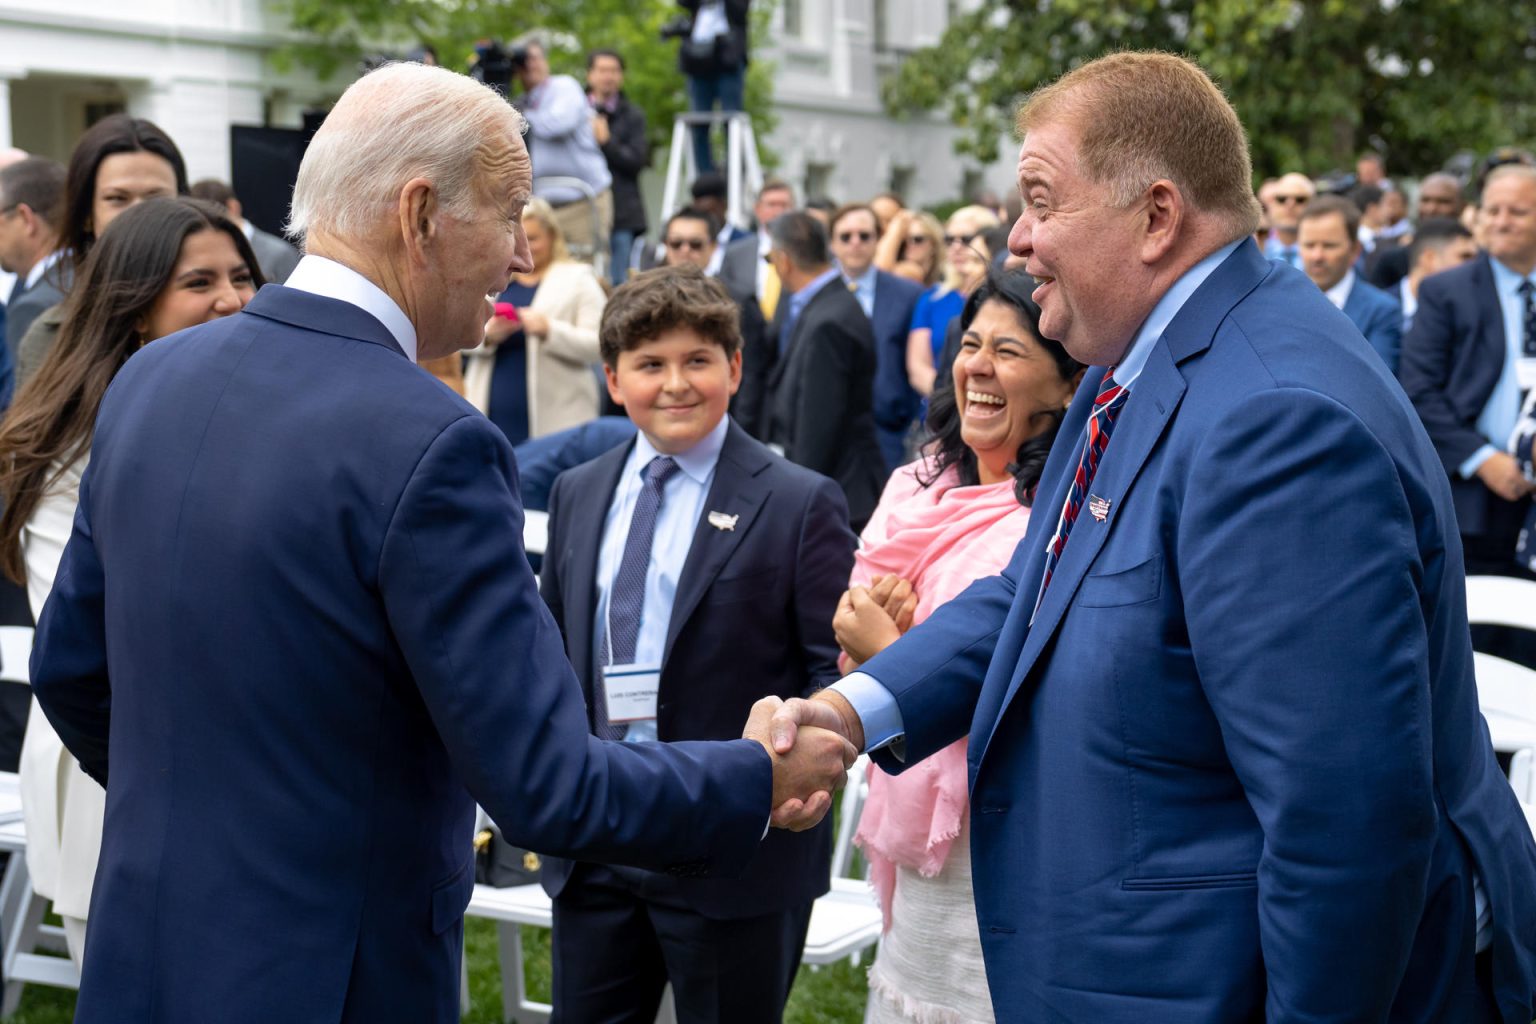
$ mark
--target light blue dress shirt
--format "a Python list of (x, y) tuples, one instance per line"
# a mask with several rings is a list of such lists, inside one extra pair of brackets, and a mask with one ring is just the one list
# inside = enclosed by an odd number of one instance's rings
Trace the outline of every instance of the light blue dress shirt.
[(1524, 300), (1518, 290), (1525, 280), (1536, 282), (1536, 275), (1521, 276), (1496, 259), (1489, 258), (1505, 327), (1506, 355), (1502, 371), (1476, 423), (1479, 432), (1487, 439), (1496, 439), (1499, 443), (1486, 443), (1457, 468), (1462, 477), (1471, 478), (1488, 458), (1502, 449), (1503, 444), (1511, 435), (1519, 418), (1522, 398), (1516, 374), (1516, 364), (1522, 355), (1524, 332)]
[(839, 271), (834, 267), (827, 270), (797, 291), (790, 298), (787, 315), (778, 343), (781, 354), (786, 351), (799, 317), (811, 299), (817, 294), (830, 282), (840, 277)]
[(1299, 269), (1301, 263), (1298, 242), (1287, 245), (1279, 240), (1276, 235), (1272, 234), (1266, 238), (1263, 249), (1263, 253), (1267, 258), (1286, 263)]
[(877, 279), (877, 268), (871, 265), (863, 274), (856, 278), (850, 278), (844, 275), (844, 279), (850, 287), (867, 317), (872, 319), (875, 300), (875, 291)]
[[(598, 193), (610, 188), (612, 179), (606, 159), (592, 132), (590, 106), (585, 92), (575, 79), (567, 75), (552, 75), (524, 96), (519, 104), (534, 143), (530, 147), (535, 178), (566, 176), (580, 179)], [(557, 205), (577, 200), (583, 196), (577, 189), (556, 187), (539, 191), (540, 196)]]
[[(646, 573), (640, 626), (636, 645), (635, 664), (657, 665), (661, 664), (678, 584), (715, 472), (729, 425), (729, 418), (723, 416), (719, 424), (691, 450), (673, 457), (680, 469), (665, 482)], [(594, 666), (607, 665), (606, 638), (610, 593), (621, 562), (632, 516), (643, 482), (643, 472), (652, 460), (661, 455), (641, 432), (623, 468), (605, 518), (596, 571), (598, 593), (594, 621)], [(652, 741), (658, 738), (655, 721), (631, 722), (625, 738), (627, 742)]]
[[(1224, 260), (1233, 253), (1243, 239), (1220, 248), (1197, 263), (1169, 288), (1148, 316), (1130, 347), (1116, 366), (1114, 375), (1117, 383), (1129, 391), (1145, 366), (1151, 351), (1184, 304)], [(893, 696), (878, 680), (864, 672), (853, 672), (833, 685), (832, 689), (847, 699), (859, 716), (865, 732), (866, 749), (873, 750), (892, 744), (903, 737), (904, 729), (899, 708)]]

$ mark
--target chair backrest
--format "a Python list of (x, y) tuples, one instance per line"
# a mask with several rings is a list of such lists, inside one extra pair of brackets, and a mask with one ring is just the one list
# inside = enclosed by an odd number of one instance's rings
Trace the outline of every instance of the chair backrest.
[(1480, 708), (1489, 728), (1493, 749), (1502, 752), (1512, 752), (1536, 746), (1536, 670), (1481, 652), (1474, 652), (1474, 668)]
[(1528, 747), (1516, 752), (1512, 758), (1509, 777), (1511, 785), (1522, 805), (1536, 805), (1536, 749)]
[(548, 525), (549, 517), (547, 512), (535, 510), (526, 510), (523, 532), (525, 551), (529, 554), (541, 555), (545, 553), (548, 540)]
[(1509, 577), (1495, 576), (1470, 576), (1466, 579), (1468, 618), (1471, 624), (1499, 625), (1536, 630), (1536, 582)]
[(0, 626), (0, 680), (26, 685), (30, 684), (29, 665), (34, 633), (34, 629), (29, 626)]
[(837, 828), (831, 865), (831, 878), (847, 877), (853, 859), (853, 840), (868, 793), (867, 771), (869, 762), (868, 755), (860, 755), (848, 772), (848, 779), (839, 804)]

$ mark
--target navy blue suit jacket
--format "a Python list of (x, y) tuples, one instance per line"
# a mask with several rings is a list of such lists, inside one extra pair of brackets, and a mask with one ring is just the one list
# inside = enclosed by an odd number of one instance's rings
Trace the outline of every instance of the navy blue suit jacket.
[(1402, 309), (1392, 296), (1366, 282), (1363, 277), (1358, 274), (1343, 307), (1343, 311), (1356, 326), (1395, 376), (1398, 369), (1402, 332)]
[[(838, 648), (830, 623), (850, 574), (856, 540), (849, 527), (846, 503), (835, 482), (778, 457), (732, 422), (678, 585), (662, 661), (657, 728), (661, 741), (718, 739), (738, 737), (754, 702), (764, 696), (807, 697), (838, 679)], [(604, 521), (623, 466), (634, 447), (632, 442), (559, 476), (550, 497), (550, 535), (539, 586), (564, 636), (567, 653), (590, 703), (595, 672), (593, 623), (597, 604), (597, 566)], [(746, 918), (805, 904), (829, 890), (831, 819), (804, 833), (771, 832), (740, 879), (654, 879), (651, 889), (712, 918)], [(541, 880), (552, 897), (562, 892), (573, 870), (572, 861), (547, 858)], [(710, 510), (738, 516), (733, 530), (720, 530), (707, 522)]]
[(885, 459), (887, 472), (892, 472), (904, 462), (904, 442), (908, 429), (918, 414), (922, 399), (911, 386), (907, 373), (906, 360), (907, 341), (913, 311), (924, 290), (920, 285), (884, 271), (877, 271), (873, 311), (871, 319), (875, 340), (876, 370), (873, 388), (873, 409), (881, 452)]
[(969, 732), (972, 846), (978, 920), (994, 1003), (1008, 1019), (1051, 1022), (1460, 1021), (1474, 1017), (1474, 863), (1491, 902), (1493, 980), (1504, 1019), (1529, 1024), (1536, 999), (1536, 844), (1492, 752), (1475, 694), (1461, 555), (1445, 477), (1412, 407), (1360, 335), (1301, 273), (1268, 261), (1246, 241), (1196, 290), (1151, 351), (1089, 489), (1106, 504), (1102, 521), (1083, 509), (1033, 621), (1046, 547), (1081, 452), (1087, 414), (1104, 371), (1090, 372), (1063, 423), (1026, 536), (1004, 574), (978, 582), (865, 667), (896, 694), (906, 731), (904, 761), (877, 754), (881, 766), (896, 771)]
[(1425, 278), (1419, 289), (1419, 306), (1403, 346), (1399, 378), (1419, 414), (1451, 482), (1460, 529), (1465, 534), (1482, 535), (1497, 523), (1518, 523), (1517, 506), (1492, 492), (1479, 480), (1462, 478), (1458, 468), (1486, 443), (1503, 451), (1508, 438), (1484, 438), (1476, 424), (1503, 370), (1507, 355), (1506, 330), (1488, 255), (1482, 254), (1476, 260)]
[(462, 916), (473, 886), (471, 833), (476, 799), (518, 845), (684, 872), (738, 871), (756, 852), (771, 799), (770, 760), (755, 742), (629, 747), (590, 737), (580, 689), (523, 554), (514, 462), (504, 436), (468, 404), (406, 359), (382, 324), (355, 306), (269, 285), (240, 314), (155, 342), (127, 361), (102, 404), (73, 534), (39, 625), (31, 668), (34, 693), (71, 752), (107, 789), (105, 828), (76, 1022), (457, 1022)]

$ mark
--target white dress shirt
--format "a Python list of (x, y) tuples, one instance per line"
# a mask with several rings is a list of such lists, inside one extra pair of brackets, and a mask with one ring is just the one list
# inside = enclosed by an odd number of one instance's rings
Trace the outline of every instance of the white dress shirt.
[[(655, 525), (645, 579), (641, 617), (635, 650), (636, 665), (661, 665), (678, 583), (712, 482), (729, 425), (729, 417), (723, 417), (716, 427), (688, 452), (673, 456), (679, 468), (663, 485), (662, 498)], [(645, 468), (660, 454), (641, 431), (622, 470), (605, 518), (596, 569), (597, 597), (593, 624), (594, 664), (599, 670), (609, 662), (607, 646), (609, 599), (621, 563), (635, 506), (642, 489)], [(655, 720), (630, 723), (625, 741), (650, 741), (658, 738)]]
[(304, 255), (283, 286), (349, 303), (371, 315), (387, 329), (411, 361), (416, 362), (417, 346), (416, 329), (404, 312), (382, 289), (358, 272), (338, 262), (315, 255)]
[(1342, 311), (1351, 293), (1356, 281), (1356, 273), (1352, 268), (1346, 272), (1345, 276), (1330, 289), (1325, 290), (1325, 295), (1336, 308)]

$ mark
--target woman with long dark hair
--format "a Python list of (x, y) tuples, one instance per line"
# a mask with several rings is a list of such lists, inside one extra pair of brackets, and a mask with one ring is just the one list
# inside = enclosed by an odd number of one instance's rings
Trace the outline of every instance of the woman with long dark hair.
[[(0, 428), (0, 566), (11, 580), (25, 584), (34, 619), (41, 613), (71, 531), (81, 477), (88, 462), (97, 410), (116, 373), (139, 348), (171, 333), (240, 311), (262, 282), (256, 259), (242, 232), (218, 206), (187, 198), (154, 198), (121, 214), (94, 244), (64, 308), (57, 341), (36, 373), (22, 388)], [(21, 786), (28, 838), (26, 857), (34, 889), (51, 900), (64, 923), (70, 954), (79, 962), (104, 813), (104, 791), (81, 772), (33, 701), (21, 757)]]
[[(861, 538), (853, 575), (834, 622), (848, 670), (867, 660), (976, 579), (1002, 571), (1023, 536), (1047, 454), (1084, 370), (1057, 343), (1041, 338), (1032, 280), (1026, 274), (990, 272), (963, 307), (961, 352), (930, 400), (928, 422), (932, 437), (919, 460), (895, 472)], [(871, 972), (867, 1022), (992, 1020), (992, 1012), (973, 907), (966, 828), (968, 814), (966, 744), (963, 739), (895, 777), (869, 767), (869, 796), (856, 838), (869, 860), (887, 929)]]
[(151, 121), (116, 113), (97, 122), (82, 135), (71, 155), (67, 169), (58, 262), (43, 276), (49, 288), (55, 290), (57, 304), (38, 315), (22, 336), (17, 349), (16, 381), (18, 389), (35, 373), (56, 336), (63, 313), (62, 298), (69, 294), (97, 239), (111, 221), (134, 204), (152, 198), (186, 195), (189, 187), (183, 158), (172, 139)]

